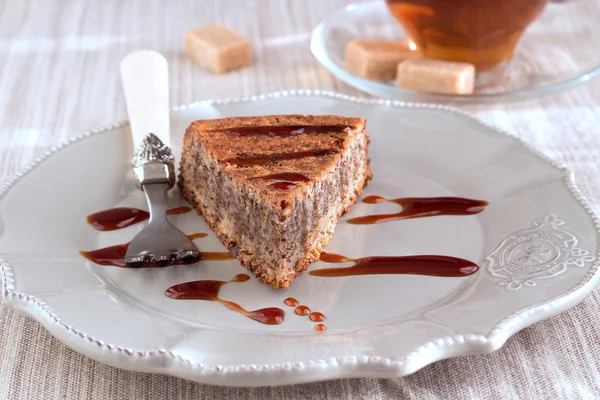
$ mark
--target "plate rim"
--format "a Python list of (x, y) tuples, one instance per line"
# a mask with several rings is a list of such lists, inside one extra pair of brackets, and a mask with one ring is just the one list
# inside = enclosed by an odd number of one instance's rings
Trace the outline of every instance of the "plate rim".
[(380, 0), (352, 3), (345, 6), (324, 17), (312, 30), (310, 41), (310, 49), (313, 56), (321, 65), (337, 78), (356, 89), (374, 96), (382, 97), (381, 91), (374, 90), (378, 87), (385, 91), (394, 88), (400, 96), (411, 102), (422, 101), (426, 103), (433, 101), (450, 102), (461, 104), (484, 103), (492, 103), (500, 101), (509, 102), (523, 101), (529, 99), (539, 97), (545, 97), (552, 94), (564, 91), (577, 86), (600, 75), (600, 64), (576, 76), (550, 84), (518, 90), (507, 93), (489, 93), (465, 95), (423, 92), (416, 90), (393, 87), (381, 82), (368, 80), (355, 75), (338, 66), (319, 43), (319, 38), (323, 36), (324, 26), (332, 18), (341, 14), (359, 9), (386, 5)]
[[(0, 275), (2, 297), (8, 306), (22, 311), (40, 323), (55, 337), (68, 346), (88, 357), (124, 369), (167, 374), (207, 383), (235, 386), (249, 386), (247, 381), (241, 384), (220, 378), (249, 375), (259, 379), (262, 374), (282, 375), (288, 373), (287, 378), (276, 383), (253, 380), (251, 386), (297, 383), (339, 378), (375, 376), (382, 377), (395, 377), (408, 375), (436, 361), (461, 355), (489, 353), (498, 349), (516, 332), (574, 306), (590, 293), (600, 278), (600, 219), (575, 184), (574, 175), (570, 169), (530, 145), (515, 135), (489, 124), (466, 112), (447, 105), (408, 102), (383, 99), (365, 99), (329, 91), (299, 89), (273, 92), (265, 94), (218, 100), (206, 100), (178, 106), (171, 109), (172, 114), (209, 105), (221, 105), (250, 102), (285, 97), (321, 97), (359, 104), (403, 108), (422, 108), (460, 115), (495, 133), (515, 140), (525, 149), (546, 163), (559, 170), (563, 183), (574, 198), (583, 208), (595, 227), (597, 246), (593, 261), (587, 274), (574, 286), (561, 294), (519, 310), (503, 318), (485, 335), (468, 334), (440, 337), (423, 344), (397, 359), (378, 356), (354, 355), (307, 361), (294, 361), (265, 364), (209, 365), (193, 361), (175, 352), (163, 349), (137, 350), (107, 343), (65, 323), (46, 302), (26, 293), (16, 292), (14, 274), (10, 264), (0, 256)], [(7, 179), (0, 188), (0, 202), (15, 184), (53, 155), (73, 143), (127, 125), (129, 121), (121, 121), (81, 133), (53, 146), (32, 161), (20, 172)], [(143, 363), (144, 359), (153, 359), (159, 357), (165, 357), (178, 363), (169, 362)], [(3, 232), (3, 223), (0, 214), (0, 239)], [(302, 371), (302, 377), (293, 374)]]

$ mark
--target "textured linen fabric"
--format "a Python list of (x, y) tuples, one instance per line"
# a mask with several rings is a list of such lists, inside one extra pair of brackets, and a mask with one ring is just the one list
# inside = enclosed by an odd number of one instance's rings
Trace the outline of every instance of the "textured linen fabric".
[[(126, 118), (118, 71), (119, 60), (129, 52), (145, 47), (163, 52), (170, 62), (171, 104), (176, 105), (202, 99), (236, 97), (294, 88), (322, 89), (364, 96), (333, 77), (312, 58), (308, 45), (311, 30), (323, 17), (346, 4), (340, 0), (291, 0), (235, 1), (213, 0), (142, 1), (104, 0), (77, 1), (57, 0), (20, 1), (0, 0), (0, 180), (9, 177), (54, 144), (80, 132)], [(32, 320), (0, 304), (0, 399), (85, 399), (89, 398), (250, 399), (384, 399), (401, 398), (438, 399), (529, 398), (533, 399), (600, 398), (600, 290), (596, 289), (587, 299), (569, 311), (517, 333), (500, 350), (488, 355), (465, 356), (435, 363), (404, 379), (351, 379), (282, 387), (252, 388), (225, 388), (198, 384), (171, 377), (120, 370), (95, 362), (67, 348)], [(596, 211), (600, 211), (600, 78), (573, 90), (547, 98), (512, 104), (462, 107), (486, 121), (514, 133), (553, 158), (566, 163), (575, 173), (577, 183)], [(248, 36), (254, 45), (255, 66), (216, 77), (195, 66), (184, 54), (183, 32), (217, 20)]]

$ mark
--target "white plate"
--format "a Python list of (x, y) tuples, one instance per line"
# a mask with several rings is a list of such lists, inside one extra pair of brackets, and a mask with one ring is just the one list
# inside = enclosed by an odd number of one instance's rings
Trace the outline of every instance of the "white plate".
[[(469, 259), (481, 264), (479, 273), (462, 279), (403, 275), (320, 278), (304, 274), (286, 291), (273, 290), (256, 280), (225, 286), (221, 295), (251, 309), (275, 305), (287, 310), (284, 324), (270, 327), (248, 319), (213, 302), (171, 300), (162, 293), (170, 285), (196, 279), (229, 279), (245, 270), (234, 260), (160, 269), (133, 270), (98, 266), (83, 259), (77, 252), (129, 241), (141, 227), (141, 223), (120, 231), (98, 232), (85, 224), (86, 214), (118, 205), (145, 207), (142, 193), (134, 188), (129, 166), (130, 149), (127, 124), (121, 123), (75, 137), (68, 143), (52, 149), (1, 190), (0, 205), (3, 232), (0, 241), (2, 292), (7, 304), (32, 316), (65, 344), (90, 357), (120, 368), (169, 374), (201, 382), (223, 385), (263, 385), (288, 384), (344, 377), (391, 377), (409, 374), (434, 361), (457, 355), (495, 351), (516, 331), (573, 306), (589, 292), (598, 279), (598, 221), (573, 184), (569, 172), (525, 147), (520, 141), (459, 112), (440, 106), (419, 106), (381, 101), (365, 101), (331, 93), (287, 92), (232, 101), (199, 103), (177, 109), (172, 115), (172, 143), (180, 144), (185, 127), (193, 120), (212, 117), (288, 113), (335, 114), (366, 117), (372, 141), (370, 149), (374, 178), (365, 193), (392, 197), (453, 195), (488, 200), (491, 204), (480, 215), (434, 217), (367, 226), (345, 224), (349, 217), (396, 208), (386, 205), (357, 204), (339, 224), (328, 250), (350, 256), (424, 254), (445, 254)], [(308, 318), (297, 316), (282, 303), (288, 295), (327, 315), (327, 332), (317, 334)], [(186, 233), (209, 232), (202, 218), (189, 214), (172, 218)], [(212, 233), (197, 242), (204, 250), (225, 250)], [(183, 204), (174, 191), (171, 205)], [(310, 268), (320, 268), (325, 264), (317, 262)]]
[(432, 102), (472, 102), (476, 103), (523, 100), (550, 94), (581, 84), (600, 74), (600, 54), (597, 50), (600, 45), (600, 0), (573, 1), (549, 3), (539, 18), (526, 30), (502, 79), (476, 87), (475, 93), (470, 95), (436, 94), (397, 88), (394, 82), (371, 81), (355, 76), (344, 69), (344, 56), (346, 45), (353, 39), (401, 40), (406, 38), (399, 24), (390, 13), (384, 1), (380, 0), (371, 2), (352, 4), (328, 16), (314, 29), (311, 40), (311, 50), (316, 59), (335, 76), (359, 90), (378, 96), (407, 101)]

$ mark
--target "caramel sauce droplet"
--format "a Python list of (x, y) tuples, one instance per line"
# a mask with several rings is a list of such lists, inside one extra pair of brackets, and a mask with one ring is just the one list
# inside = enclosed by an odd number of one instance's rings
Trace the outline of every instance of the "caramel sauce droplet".
[(300, 305), (295, 308), (295, 313), (300, 316), (304, 316), (308, 315), (311, 311), (310, 308), (305, 305)]
[(325, 320), (326, 319), (324, 315), (322, 313), (318, 312), (313, 312), (309, 315), (309, 319), (313, 322), (321, 322)]
[(289, 297), (284, 300), (284, 302), (285, 304), (291, 307), (297, 307), (299, 304), (298, 300), (294, 299), (296, 298)]

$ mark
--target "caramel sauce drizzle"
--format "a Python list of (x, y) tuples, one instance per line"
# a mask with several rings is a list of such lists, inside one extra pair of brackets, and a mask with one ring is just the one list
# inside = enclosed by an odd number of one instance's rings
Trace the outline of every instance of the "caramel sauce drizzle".
[(242, 167), (246, 166), (261, 165), (276, 163), (280, 161), (291, 160), (313, 157), (319, 157), (331, 155), (339, 153), (339, 149), (312, 149), (314, 150), (309, 150), (285, 153), (262, 154), (248, 155), (241, 155), (237, 157), (224, 160), (224, 163), (234, 164)]
[(249, 178), (246, 180), (278, 180), (294, 182), (307, 182), (311, 180), (304, 174), (293, 172), (283, 172), (281, 173), (277, 173)]
[[(148, 211), (142, 210), (137, 208), (125, 207), (118, 207), (97, 212), (87, 216), (87, 222), (95, 229), (101, 231), (112, 231), (124, 228), (148, 219), (150, 215)], [(167, 210), (166, 215), (174, 215), (187, 213), (191, 211), (191, 207), (183, 206)]]
[(251, 278), (246, 274), (239, 274), (229, 281), (205, 280), (193, 281), (179, 284), (169, 287), (165, 292), (166, 296), (173, 299), (184, 300), (199, 300), (216, 302), (255, 321), (269, 325), (277, 325), (283, 323), (285, 314), (282, 309), (275, 307), (271, 307), (248, 311), (238, 304), (234, 302), (222, 299), (218, 296), (222, 286), (230, 283), (245, 282)]
[(337, 254), (323, 252), (320, 257), (321, 261), (332, 263), (353, 262), (353, 266), (342, 268), (326, 268), (309, 271), (309, 274), (313, 276), (328, 277), (337, 277), (363, 275), (388, 274), (411, 274), (450, 277), (462, 277), (471, 275), (478, 271), (479, 267), (473, 262), (463, 259), (449, 256), (433, 255), (391, 256), (371, 256), (354, 259)]
[(379, 196), (373, 195), (363, 199), (363, 203), (373, 204), (385, 202), (395, 203), (402, 206), (402, 211), (394, 214), (379, 214), (363, 216), (349, 219), (347, 222), (353, 224), (373, 224), (401, 220), (405, 219), (426, 217), (442, 215), (470, 215), (479, 213), (484, 210), (489, 203), (485, 201), (456, 197), (410, 197), (394, 199), (389, 199)]
[[(229, 260), (235, 258), (228, 252), (199, 252), (198, 257), (182, 260), (174, 259), (166, 263), (128, 264), (124, 261), (130, 241), (129, 243), (119, 244), (95, 250), (78, 252), (85, 258), (99, 265), (108, 266), (114, 266), (126, 268), (146, 268), (193, 264), (202, 260), (212, 260), (216, 261), (225, 260)], [(188, 236), (191, 240), (208, 236), (204, 233), (196, 233)]]
[(267, 186), (267, 188), (279, 190), (289, 190), (293, 189), (297, 187), (297, 185), (291, 182), (276, 182)]
[(232, 136), (241, 137), (257, 135), (267, 135), (271, 137), (287, 137), (296, 136), (302, 134), (315, 134), (338, 133), (342, 133), (349, 127), (342, 125), (328, 125), (314, 126), (292, 125), (288, 125), (286, 126), (264, 126), (242, 127), (230, 128), (221, 130)]

